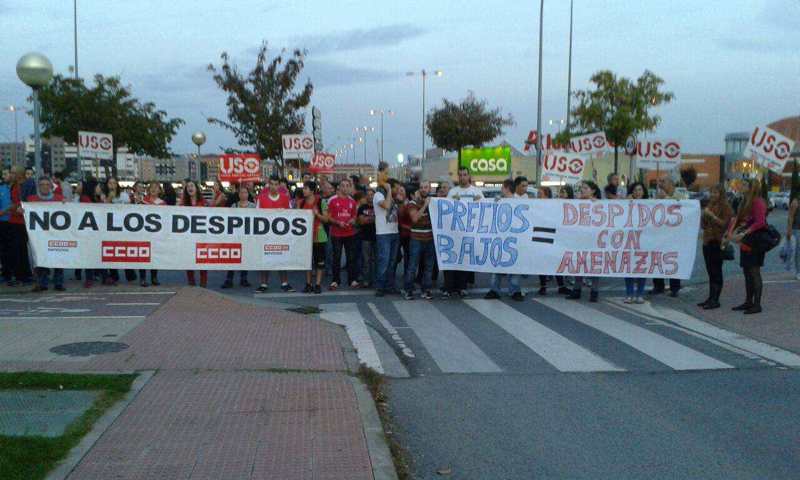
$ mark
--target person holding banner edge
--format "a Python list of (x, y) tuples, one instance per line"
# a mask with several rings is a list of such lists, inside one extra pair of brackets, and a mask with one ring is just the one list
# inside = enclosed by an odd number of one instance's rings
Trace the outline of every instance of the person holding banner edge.
[[(504, 277), (508, 277), (508, 292), (511, 298), (516, 301), (522, 301), (524, 298), (520, 288), (520, 275), (491, 273), (491, 288), (484, 297), (486, 299), (500, 299), (500, 292), (502, 288), (501, 284)], [(515, 191), (515, 182), (510, 179), (506, 179), (503, 183), (501, 189), (501, 195), (495, 198), (495, 201), (501, 201), (504, 199), (514, 198), (516, 196)]]
[[(64, 202), (64, 197), (60, 194), (53, 192), (53, 184), (49, 177), (42, 176), (39, 180), (38, 185), (38, 194), (31, 195), (26, 198), (26, 202)], [(35, 292), (47, 291), (51, 269), (47, 268), (37, 267), (36, 270), (37, 283), (32, 290)], [(54, 268), (52, 271), (52, 277), (55, 291), (64, 291), (64, 270), (60, 268)]]
[[(282, 193), (280, 185), (280, 179), (276, 174), (269, 178), (268, 188), (261, 191), (257, 199), (257, 207), (263, 209), (290, 209), (290, 201), (288, 193)], [(280, 271), (279, 275), (281, 283), (281, 290), (286, 293), (291, 293), (295, 291), (288, 281), (288, 275), (286, 271)], [(259, 293), (265, 293), (268, 289), (269, 275), (270, 271), (262, 271), (260, 275), (261, 284), (256, 291)]]
[[(230, 208), (256, 208), (256, 204), (250, 200), (250, 195), (249, 190), (246, 184), (243, 182), (238, 184), (236, 189), (237, 199), (234, 203), (230, 205)], [(222, 289), (229, 289), (233, 287), (233, 282), (235, 271), (231, 270), (226, 273), (226, 278), (224, 282), (221, 286)], [(248, 280), (248, 270), (241, 270), (239, 274), (240, 276), (240, 286), (246, 288), (251, 286)], [(225, 206), (223, 202), (222, 206)]]
[[(643, 298), (646, 282), (646, 278), (638, 278), (626, 277), (625, 279), (626, 297), (623, 303), (630, 304), (641, 304), (645, 303)], [(628, 190), (631, 192), (628, 198), (632, 200), (646, 200), (648, 197), (647, 191), (641, 182), (636, 182), (629, 186)]]
[[(459, 184), (449, 190), (447, 197), (454, 200), (477, 201), (483, 200), (483, 194), (477, 187), (473, 185), (468, 166), (459, 166), (458, 173)], [(451, 270), (444, 271), (444, 279), (445, 283), (443, 295), (446, 299), (454, 295), (464, 298), (468, 296), (466, 288), (470, 272)]]
[[(665, 176), (658, 179), (658, 198), (663, 199), (684, 200), (685, 198), (676, 190), (674, 181), (669, 176)], [(651, 296), (665, 293), (665, 278), (653, 278), (653, 288), (650, 292)], [(681, 279), (669, 278), (670, 297), (676, 298), (681, 288)]]
[[(156, 181), (152, 181), (148, 186), (144, 197), (141, 203), (145, 205), (156, 205), (161, 206), (166, 205), (166, 201), (161, 198), (162, 194), (161, 184)], [(152, 269), (150, 272), (150, 283), (154, 286), (159, 286), (160, 284), (158, 277), (158, 270)], [(139, 270), (140, 285), (144, 287), (148, 286), (146, 278), (146, 270)]]
[[(207, 207), (207, 204), (203, 197), (200, 189), (194, 181), (191, 180), (187, 181), (183, 190), (182, 201), (182, 206), (193, 207)], [(207, 287), (208, 272), (204, 270), (199, 272), (200, 274), (200, 287), (203, 288)], [(186, 271), (187, 281), (190, 286), (196, 286), (195, 271)]]
[[(589, 301), (593, 303), (598, 302), (600, 277), (576, 277), (574, 280), (574, 288), (571, 294), (565, 298), (572, 300), (579, 300), (581, 296), (582, 285), (584, 280), (591, 284), (590, 289), (590, 296)], [(580, 184), (579, 198), (585, 200), (599, 200), (602, 195), (601, 191), (597, 184), (591, 181), (585, 181)]]

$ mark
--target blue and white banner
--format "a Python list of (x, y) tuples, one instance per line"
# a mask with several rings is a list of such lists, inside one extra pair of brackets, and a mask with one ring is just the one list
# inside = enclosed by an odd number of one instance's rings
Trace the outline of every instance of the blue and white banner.
[(494, 273), (613, 277), (671, 278), (690, 279), (695, 260), (700, 222), (700, 204), (694, 200), (562, 200), (502, 199), (498, 201), (466, 202), (448, 199), (435, 199), (429, 204), (439, 269)]

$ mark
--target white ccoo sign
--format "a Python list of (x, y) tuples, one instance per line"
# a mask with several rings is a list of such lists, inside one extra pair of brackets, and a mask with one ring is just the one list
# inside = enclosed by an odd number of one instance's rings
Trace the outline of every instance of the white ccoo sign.
[(79, 138), (78, 145), (78, 150), (79, 158), (106, 160), (113, 160), (113, 138), (111, 134), (79, 131), (78, 134)]

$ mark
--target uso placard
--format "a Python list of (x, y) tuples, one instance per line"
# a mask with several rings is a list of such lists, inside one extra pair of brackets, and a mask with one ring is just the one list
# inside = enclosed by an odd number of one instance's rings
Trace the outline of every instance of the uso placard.
[(780, 174), (784, 171), (785, 165), (795, 145), (794, 141), (767, 127), (763, 126), (758, 126), (751, 135), (749, 143), (745, 150), (745, 155), (756, 155), (758, 164), (776, 173)]
[(257, 154), (225, 154), (219, 157), (219, 172), (218, 177), (220, 181), (225, 181), (234, 183), (245, 182), (259, 182), (261, 178), (260, 156)]
[(542, 158), (543, 174), (542, 180), (547, 181), (563, 181), (569, 183), (575, 183), (581, 179), (587, 162), (586, 156), (562, 151), (553, 151), (548, 153)]
[(335, 154), (324, 152), (319, 152), (315, 154), (309, 167), (309, 171), (312, 173), (330, 174), (334, 172), (335, 166)]
[(636, 146), (637, 167), (646, 170), (671, 170), (678, 167), (682, 159), (681, 154), (681, 147), (679, 142), (675, 140), (641, 140)]

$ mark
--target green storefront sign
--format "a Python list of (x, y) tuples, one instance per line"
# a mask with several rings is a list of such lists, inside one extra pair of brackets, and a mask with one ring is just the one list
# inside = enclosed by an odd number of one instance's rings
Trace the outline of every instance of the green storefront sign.
[(461, 150), (461, 166), (467, 167), (473, 176), (508, 176), (511, 169), (511, 150), (509, 146), (499, 146), (497, 147), (471, 148), (465, 148)]

